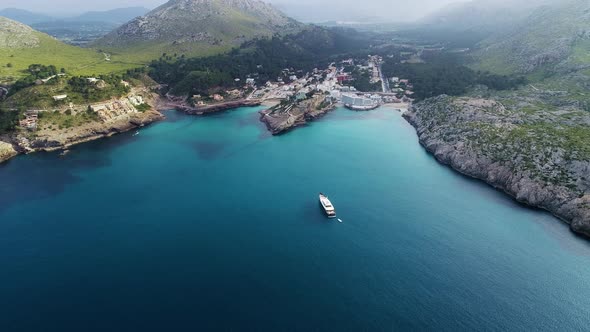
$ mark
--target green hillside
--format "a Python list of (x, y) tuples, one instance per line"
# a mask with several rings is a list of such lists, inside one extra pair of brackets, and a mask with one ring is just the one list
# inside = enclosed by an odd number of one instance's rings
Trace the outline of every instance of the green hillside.
[(509, 32), (501, 33), (487, 39), (480, 43), (479, 49), (474, 56), (474, 68), (502, 74), (517, 73), (526, 74), (535, 81), (557, 73), (567, 73), (584, 69), (590, 65), (590, 3), (584, 0), (567, 0), (540, 7), (531, 12), (529, 16)]
[(96, 75), (104, 73), (119, 72), (140, 66), (139, 64), (127, 61), (114, 55), (107, 61), (106, 55), (95, 50), (81, 48), (67, 45), (49, 36), (20, 23), (0, 17), (0, 83), (9, 83), (28, 74), (24, 71), (32, 64), (54, 65), (58, 68), (63, 68), (68, 72), (74, 75)]
[(256, 0), (172, 0), (144, 16), (136, 18), (93, 44), (93, 47), (103, 49), (118, 55), (126, 61), (137, 62), (147, 62), (159, 58), (165, 53), (169, 55), (175, 54), (188, 56), (207, 56), (227, 51), (255, 37), (297, 32), (303, 25), (288, 17), (270, 5)]

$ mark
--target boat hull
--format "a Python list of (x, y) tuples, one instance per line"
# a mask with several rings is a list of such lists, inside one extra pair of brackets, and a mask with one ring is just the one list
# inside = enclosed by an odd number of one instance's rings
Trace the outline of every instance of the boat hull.
[[(330, 218), (336, 218), (336, 213), (334, 208), (326, 197), (322, 195), (320, 195), (320, 197), (319, 204), (322, 209), (327, 217)], [(327, 204), (328, 206), (324, 205)]]

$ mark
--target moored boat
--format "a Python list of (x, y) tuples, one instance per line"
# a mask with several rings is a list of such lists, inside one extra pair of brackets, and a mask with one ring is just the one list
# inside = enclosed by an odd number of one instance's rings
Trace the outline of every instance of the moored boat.
[(322, 193), (319, 194), (319, 199), (320, 203), (326, 214), (329, 218), (335, 218), (336, 214), (335, 209), (328, 197)]

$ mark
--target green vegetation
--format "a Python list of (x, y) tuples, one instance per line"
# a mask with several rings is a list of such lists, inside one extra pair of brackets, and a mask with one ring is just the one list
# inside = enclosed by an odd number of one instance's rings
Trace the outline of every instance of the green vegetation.
[(13, 82), (27, 75), (27, 69), (31, 63), (41, 64), (46, 66), (53, 65), (58, 68), (63, 68), (69, 73), (73, 75), (92, 75), (112, 73), (122, 73), (129, 69), (135, 68), (142, 65), (140, 63), (123, 61), (115, 55), (111, 57), (111, 61), (105, 61), (105, 55), (97, 51), (89, 49), (84, 49), (64, 44), (42, 33), (34, 32), (38, 35), (40, 42), (38, 47), (26, 48), (0, 48), (0, 59), (5, 59), (9, 60), (10, 66), (0, 66), (0, 83)]
[(372, 72), (366, 70), (362, 70), (357, 67), (354, 67), (351, 72), (351, 76), (353, 80), (351, 84), (359, 91), (367, 92), (380, 91), (381, 87), (381, 83), (379, 82), (375, 83), (371, 83)]
[(39, 125), (40, 127), (52, 130), (55, 129), (62, 129), (74, 127), (82, 125), (88, 123), (99, 121), (100, 119), (96, 113), (89, 109), (79, 112), (68, 110), (63, 113), (57, 111), (49, 112), (51, 111), (43, 112), (39, 112)]
[(18, 122), (19, 116), (19, 112), (17, 111), (11, 111), (3, 109), (0, 106), (0, 135), (12, 131), (17, 124)]
[(12, 94), (27, 87), (35, 85), (36, 81), (49, 78), (58, 74), (57, 68), (53, 65), (46, 66), (39, 64), (31, 64), (27, 69), (28, 76), (22, 78), (15, 82), (10, 88), (10, 94)]
[[(184, 57), (165, 54), (158, 60), (151, 63), (150, 76), (158, 82), (168, 84), (173, 94), (178, 95), (206, 94), (211, 87), (223, 87), (228, 88), (243, 85), (245, 78), (251, 77), (262, 83), (282, 77), (286, 78), (292, 74), (300, 74), (310, 71), (314, 68), (322, 68), (339, 55), (367, 46), (365, 41), (355, 38), (359, 35), (342, 30), (329, 30), (317, 27), (313, 27), (296, 34), (279, 37), (255, 39), (228, 53), (209, 57), (188, 59)], [(241, 80), (236, 82), (236, 77)]]
[[(194, 43), (179, 45), (172, 45), (168, 42), (139, 42), (128, 45), (116, 47), (102, 46), (98, 47), (98, 52), (104, 51), (111, 55), (111, 60), (121, 65), (121, 70), (116, 72), (119, 72), (136, 67), (143, 67), (152, 61), (160, 58), (163, 53), (182, 55), (186, 57), (203, 57), (212, 56), (225, 53), (231, 50), (231, 46), (221, 45), (211, 45), (203, 43)], [(102, 71), (95, 71), (98, 73), (105, 73)]]
[(522, 20), (516, 24), (503, 34), (497, 34), (484, 40), (474, 54), (475, 61), (472, 65), (474, 69), (488, 71), (498, 74), (511, 74), (515, 73), (532, 74), (528, 79), (545, 78), (549, 74), (558, 74), (579, 69), (579, 64), (588, 64), (590, 60), (588, 53), (590, 49), (590, 43), (584, 34), (590, 27), (587, 15), (589, 10), (588, 1), (578, 0), (571, 0), (567, 1), (553, 1), (523, 15)]
[(459, 58), (455, 55), (444, 55), (432, 58), (426, 63), (421, 64), (399, 63), (394, 60), (387, 60), (381, 69), (388, 78), (394, 76), (409, 79), (414, 86), (414, 96), (417, 100), (421, 100), (443, 94), (458, 96), (467, 93), (468, 89), (477, 84), (485, 85), (489, 88), (495, 90), (507, 90), (514, 89), (527, 82), (526, 78), (519, 76), (514, 76), (498, 75), (485, 72), (477, 72), (461, 64)]
[(182, 54), (188, 57), (196, 57), (211, 56), (229, 51), (234, 47), (247, 40), (257, 37), (269, 37), (275, 34), (284, 34), (300, 30), (303, 25), (287, 17), (283, 14), (265, 3), (259, 2), (249, 2), (247, 6), (241, 6), (234, 1), (217, 1), (182, 2), (172, 1), (164, 4), (146, 15), (147, 19), (142, 22), (133, 20), (94, 43), (94, 47), (103, 49), (118, 56), (125, 61), (148, 63), (152, 60), (157, 59), (163, 52)]
[[(115, 97), (119, 97), (128, 93), (130, 89), (122, 83), (123, 76), (114, 74), (106, 75), (101, 75), (91, 80), (89, 78), (77, 76), (72, 77), (64, 76), (57, 76), (49, 80), (43, 84), (35, 84), (35, 82), (42, 77), (51, 77), (55, 71), (55, 66), (30, 65), (30, 68), (41, 68), (41, 71), (33, 71), (34, 73), (17, 81), (9, 91), (9, 98), (3, 103), (12, 108), (38, 108), (42, 109), (55, 108), (61, 108), (69, 103), (80, 104), (86, 104), (101, 101)], [(58, 95), (67, 95), (66, 99), (57, 101), (52, 97)]]
[(113, 97), (119, 97), (128, 93), (129, 93), (130, 89), (122, 83), (122, 77), (114, 74), (97, 76), (97, 82), (92, 82), (84, 77), (73, 77), (68, 80), (63, 92), (68, 95), (69, 100), (74, 103), (89, 103), (96, 102), (112, 98)]
[(151, 110), (151, 106), (148, 104), (144, 103), (134, 107), (140, 112), (147, 112), (145, 111)]

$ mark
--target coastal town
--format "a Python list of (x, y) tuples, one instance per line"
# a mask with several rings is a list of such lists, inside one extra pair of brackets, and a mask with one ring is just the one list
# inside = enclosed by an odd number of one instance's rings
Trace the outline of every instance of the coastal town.
[[(413, 87), (409, 80), (397, 77), (385, 77), (381, 69), (383, 61), (382, 56), (369, 56), (365, 59), (355, 59), (351, 58), (332, 63), (325, 69), (316, 68), (308, 73), (303, 73), (292, 68), (285, 68), (275, 81), (258, 82), (256, 72), (244, 79), (244, 85), (240, 88), (218, 91), (207, 96), (193, 94), (188, 105), (183, 101), (174, 101), (174, 97), (169, 96), (169, 100), (174, 102), (168, 104), (189, 114), (202, 115), (238, 107), (264, 105), (270, 107), (260, 112), (262, 120), (273, 134), (280, 134), (322, 116), (340, 105), (355, 111), (369, 111), (384, 105), (391, 105), (396, 109), (405, 110), (412, 103)], [(370, 76), (370, 85), (380, 87), (374, 91), (361, 91), (354, 88), (356, 71)], [(242, 78), (235, 78), (236, 84), (242, 82)]]
[[(256, 78), (257, 74), (253, 73), (246, 79), (243, 87), (219, 92), (207, 96), (197, 95), (192, 96), (191, 100), (195, 108), (204, 108), (215, 104), (243, 99), (248, 100), (257, 100), (263, 103), (278, 102), (287, 100), (300, 101), (308, 99), (316, 93), (325, 94), (332, 102), (340, 104), (354, 110), (362, 110), (373, 109), (384, 104), (399, 104), (406, 105), (412, 102), (412, 85), (408, 80), (397, 77), (385, 77), (381, 71), (382, 57), (378, 56), (370, 56), (363, 61), (348, 59), (336, 63), (332, 63), (325, 69), (315, 69), (311, 72), (303, 74), (291, 68), (285, 68), (280, 76), (274, 81), (258, 82)], [(358, 91), (353, 85), (355, 79), (351, 73), (345, 69), (351, 66), (370, 73), (372, 84), (379, 83), (382, 91)], [(241, 78), (235, 78), (236, 82), (241, 82)]]
[[(350, 58), (331, 63), (324, 69), (316, 68), (307, 73), (291, 68), (285, 68), (276, 79), (260, 82), (257, 73), (252, 73), (243, 78), (236, 78), (232, 89), (210, 88), (211, 94), (201, 94), (188, 97), (179, 97), (168, 94), (159, 96), (156, 92), (162, 86), (134, 86), (124, 80), (114, 82), (127, 93), (103, 101), (86, 104), (75, 103), (75, 97), (63, 92), (47, 96), (49, 106), (24, 110), (18, 124), (21, 130), (12, 140), (14, 148), (25, 153), (41, 150), (51, 150), (64, 149), (73, 144), (131, 129), (150, 123), (163, 117), (159, 110), (176, 109), (192, 115), (203, 115), (246, 106), (266, 106), (260, 113), (260, 119), (273, 135), (281, 134), (321, 117), (340, 106), (356, 111), (370, 111), (387, 104), (397, 110), (406, 110), (413, 101), (412, 85), (409, 80), (397, 77), (386, 77), (381, 69), (384, 59), (380, 56), (369, 56), (365, 58)], [(97, 77), (78, 77), (79, 82), (100, 91), (112, 85)], [(57, 80), (67, 80), (68, 75), (60, 73), (35, 81), (36, 86), (48, 85)], [(367, 81), (371, 91), (362, 91), (355, 87), (361, 78)]]

